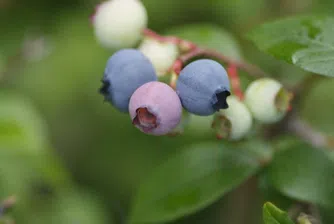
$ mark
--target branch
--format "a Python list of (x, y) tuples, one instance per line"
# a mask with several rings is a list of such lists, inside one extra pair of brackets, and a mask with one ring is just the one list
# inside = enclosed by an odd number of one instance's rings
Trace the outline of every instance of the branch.
[(334, 139), (328, 136), (323, 133), (313, 129), (311, 126), (296, 115), (291, 115), (291, 117), (286, 123), (288, 131), (289, 131), (303, 140), (316, 148), (329, 148), (334, 149)]
[(293, 219), (294, 220), (298, 221), (299, 224), (306, 224), (311, 223), (316, 224), (321, 224), (322, 222), (321, 217), (319, 213), (318, 208), (314, 205), (309, 203), (298, 201), (297, 201), (289, 208), (288, 213), (289, 217)]
[[(270, 76), (260, 68), (252, 64), (242, 61), (238, 61), (220, 53), (214, 50), (201, 48), (195, 44), (191, 42), (177, 37), (160, 35), (149, 29), (145, 29), (143, 32), (145, 36), (155, 39), (162, 42), (169, 42), (178, 46), (183, 54), (175, 61), (171, 68), (172, 75), (171, 86), (175, 88), (177, 77), (184, 66), (196, 58), (204, 57), (214, 59), (227, 64), (230, 78), (232, 82), (232, 88), (236, 95), (241, 99), (244, 97), (240, 86), (240, 82), (237, 70), (238, 69), (242, 70), (255, 78)], [(292, 111), (289, 117), (283, 123), (283, 127), (290, 132), (317, 148), (334, 148), (334, 138), (329, 137), (320, 132), (313, 129), (310, 125), (303, 121)], [(319, 78), (316, 76), (310, 76), (298, 85), (292, 88), (292, 89), (296, 96), (295, 105), (300, 101), (300, 96), (303, 95), (304, 91), (309, 89)]]
[(229, 76), (230, 76), (231, 83), (232, 89), (235, 95), (241, 100), (245, 99), (244, 98), (244, 96), (240, 83), (240, 79), (238, 73), (237, 66), (234, 64), (230, 64), (228, 67), (227, 71)]
[(238, 61), (224, 55), (214, 50), (201, 48), (194, 43), (193, 42), (176, 37), (172, 36), (163, 36), (149, 29), (145, 29), (142, 33), (146, 36), (154, 39), (161, 42), (169, 42), (177, 45), (184, 51), (189, 53), (183, 54), (185, 55), (180, 56), (173, 67), (175, 67), (174, 71), (178, 74), (184, 65), (192, 59), (198, 57), (207, 57), (216, 59), (224, 63), (231, 64), (235, 65), (238, 68), (246, 72), (256, 78), (262, 77), (264, 76), (268, 76), (268, 74), (258, 67), (252, 64), (245, 62)]
[[(207, 57), (219, 60), (220, 62), (234, 65), (241, 70), (245, 71), (246, 72), (250, 75), (256, 78), (259, 78), (264, 76), (268, 76), (268, 74), (258, 67), (254, 65), (250, 64), (246, 62), (237, 61), (218, 52), (214, 50), (201, 48), (196, 48), (188, 53), (183, 55), (179, 57), (176, 63), (183, 65), (181, 67), (187, 63), (194, 58), (201, 57)], [(174, 70), (178, 75), (178, 70)], [(179, 65), (175, 68), (179, 69)]]
[(143, 32), (144, 36), (149, 37), (156, 40), (160, 42), (167, 42), (172, 43), (176, 45), (181, 49), (179, 50), (186, 52), (194, 49), (197, 48), (197, 45), (189, 41), (182, 39), (178, 37), (172, 36), (163, 36), (157, 33), (152, 30), (147, 28), (148, 29), (144, 29)]

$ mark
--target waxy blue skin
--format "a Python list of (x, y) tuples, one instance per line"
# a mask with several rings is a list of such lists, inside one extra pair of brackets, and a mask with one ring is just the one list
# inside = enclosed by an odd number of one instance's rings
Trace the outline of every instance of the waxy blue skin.
[(135, 90), (139, 87), (148, 82), (155, 81), (157, 80), (157, 76), (155, 70), (153, 66), (147, 57), (138, 50), (134, 49), (123, 49), (118, 51), (109, 58), (104, 72), (104, 76), (102, 80), (103, 84), (100, 89), (100, 93), (104, 95), (106, 100), (110, 102), (117, 109), (122, 112), (128, 112), (128, 107), (130, 99)]
[(226, 102), (226, 97), (230, 95), (230, 84), (227, 72), (222, 65), (215, 61), (207, 59), (200, 59), (189, 64), (181, 71), (176, 85), (176, 89), (184, 108), (191, 113), (202, 116), (208, 116), (220, 110), (218, 109), (226, 109), (228, 106)]

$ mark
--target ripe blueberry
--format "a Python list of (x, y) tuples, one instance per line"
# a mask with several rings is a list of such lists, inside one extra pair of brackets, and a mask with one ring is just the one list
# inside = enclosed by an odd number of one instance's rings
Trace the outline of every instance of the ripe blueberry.
[(142, 35), (142, 31), (147, 27), (147, 12), (144, 6), (140, 0), (107, 0), (98, 6), (95, 13), (92, 18), (92, 22), (94, 27), (95, 35), (100, 44), (107, 48), (116, 49), (132, 47), (139, 41)]
[(177, 127), (181, 119), (182, 113), (182, 106), (179, 98), (175, 91), (171, 87), (166, 84), (161, 82), (154, 81), (145, 84), (140, 87), (135, 91), (130, 100), (129, 106), (129, 110), (132, 121), (135, 126), (143, 132), (148, 134), (157, 135), (163, 135), (167, 134)]
[(100, 93), (104, 95), (105, 99), (110, 102), (119, 110), (123, 112), (128, 112), (128, 106), (131, 96), (137, 88), (144, 84), (148, 82), (157, 80), (156, 74), (152, 64), (139, 50), (131, 49), (124, 49), (117, 52), (110, 57), (107, 63), (102, 81), (103, 85), (100, 89)]
[(223, 66), (215, 61), (207, 59), (200, 59), (189, 64), (181, 71), (176, 84), (176, 89), (184, 108), (191, 113), (198, 115), (205, 116), (210, 115), (222, 109), (229, 108), (226, 99), (230, 94), (230, 85), (227, 73)]

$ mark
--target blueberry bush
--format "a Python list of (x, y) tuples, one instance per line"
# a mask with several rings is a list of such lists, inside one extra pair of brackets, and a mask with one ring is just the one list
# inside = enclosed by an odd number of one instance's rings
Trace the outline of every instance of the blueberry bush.
[(2, 0), (0, 7), (0, 224), (90, 223), (103, 224), (198, 223), (259, 224), (330, 224), (334, 222), (334, 130), (333, 126), (334, 98), (334, 16), (334, 5), (331, 0), (271, 0), (241, 1), (219, 0), (174, 0), (164, 1), (142, 0), (107, 0), (100, 2), (93, 0), (76, 0), (49, 2), (39, 0), (25, 1)]

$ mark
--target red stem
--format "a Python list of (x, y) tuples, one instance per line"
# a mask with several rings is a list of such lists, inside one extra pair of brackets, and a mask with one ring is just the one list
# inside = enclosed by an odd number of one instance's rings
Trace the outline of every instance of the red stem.
[(154, 39), (161, 42), (167, 42), (172, 43), (179, 46), (179, 48), (183, 51), (189, 51), (194, 49), (197, 48), (196, 44), (193, 43), (189, 41), (173, 36), (164, 36), (160, 35), (152, 30), (151, 30), (147, 28), (143, 30), (143, 34), (146, 36)]
[(234, 64), (230, 64), (228, 67), (227, 71), (230, 78), (232, 88), (234, 95), (235, 95), (241, 100), (243, 100), (244, 96), (244, 95), (241, 88), (239, 75), (238, 74), (238, 70), (236, 65)]
[[(184, 66), (187, 62), (196, 57), (207, 57), (216, 59), (224, 63), (229, 64), (233, 64), (238, 68), (246, 72), (256, 78), (261, 78), (259, 77), (267, 76), (267, 74), (259, 68), (251, 64), (250, 64), (243, 62), (237, 61), (218, 52), (214, 50), (209, 49), (205, 49), (197, 47), (188, 53), (183, 55), (179, 57), (176, 63), (182, 63)], [(178, 74), (178, 71), (174, 70), (177, 74)]]
[(163, 42), (168, 42), (173, 43), (177, 45), (181, 42), (181, 39), (176, 37), (170, 36), (162, 36), (152, 30), (151, 30), (147, 28), (143, 30), (143, 34), (148, 37), (150, 37), (156, 40)]
[[(239, 99), (243, 100), (243, 93), (240, 85), (240, 81), (238, 73), (238, 68), (245, 71), (254, 77), (258, 78), (267, 75), (261, 69), (251, 64), (243, 62), (237, 61), (218, 52), (214, 50), (200, 48), (195, 44), (189, 41), (184, 40), (180, 38), (171, 36), (162, 36), (153, 31), (149, 29), (145, 29), (142, 33), (146, 36), (162, 42), (169, 42), (178, 45), (181, 51), (185, 53), (179, 57), (174, 63), (171, 67), (171, 70), (174, 75), (179, 75), (183, 67), (193, 59), (197, 57), (206, 57), (215, 59), (223, 63), (228, 64), (228, 73), (230, 77), (232, 89), (234, 93)], [(171, 87), (175, 86), (175, 81), (174, 78), (171, 82)]]

